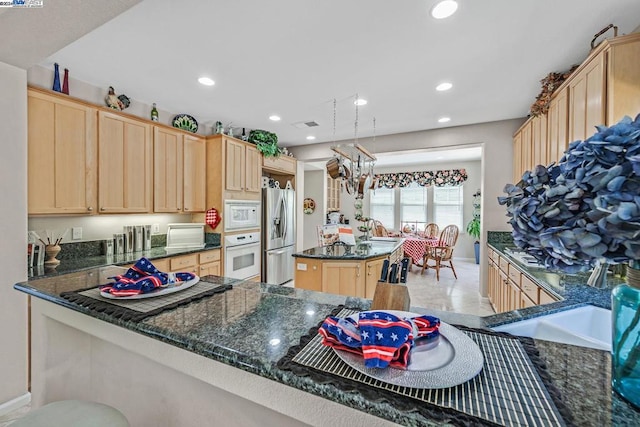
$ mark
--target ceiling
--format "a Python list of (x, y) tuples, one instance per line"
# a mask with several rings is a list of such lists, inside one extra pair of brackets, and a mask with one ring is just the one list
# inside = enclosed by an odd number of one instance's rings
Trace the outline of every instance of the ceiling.
[[(551, 71), (562, 71), (583, 60), (589, 52), (589, 44), (594, 34), (610, 23), (618, 25), (620, 34), (632, 32), (640, 23), (640, 0), (585, 1), (581, 0), (459, 0), (459, 11), (448, 19), (436, 21), (428, 13), (436, 0), (325, 0), (321, 1), (285, 0), (188, 1), (145, 0), (130, 8), (133, 2), (118, 1), (129, 9), (38, 63), (51, 69), (54, 61), (69, 69), (72, 77), (106, 89), (110, 84), (136, 101), (156, 104), (162, 110), (189, 114), (208, 127), (217, 120), (238, 127), (265, 129), (277, 133), (282, 146), (292, 146), (353, 138), (355, 134), (356, 109), (353, 103), (356, 93), (370, 102), (358, 109), (358, 136), (365, 137), (524, 117), (540, 89), (539, 81)], [(455, 86), (448, 92), (437, 92), (434, 86), (448, 80)], [(201, 86), (196, 79), (206, 74), (217, 83), (210, 87)], [(300, 129), (294, 123), (316, 121), (320, 126)], [(70, 10), (66, 21), (74, 23), (78, 17)], [(451, 116), (449, 123), (438, 124), (438, 117)], [(276, 123), (267, 118), (275, 113), (283, 119)], [(337, 100), (334, 136), (333, 98)], [(314, 135), (316, 139), (308, 142), (307, 135)], [(0, 15), (0, 21), (13, 11)], [(38, 37), (46, 44), (48, 37)]]

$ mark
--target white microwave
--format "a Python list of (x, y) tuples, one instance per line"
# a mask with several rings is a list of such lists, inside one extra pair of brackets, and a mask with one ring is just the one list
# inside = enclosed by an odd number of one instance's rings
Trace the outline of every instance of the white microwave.
[(224, 231), (236, 231), (254, 229), (260, 228), (260, 201), (248, 200), (226, 200), (224, 210)]

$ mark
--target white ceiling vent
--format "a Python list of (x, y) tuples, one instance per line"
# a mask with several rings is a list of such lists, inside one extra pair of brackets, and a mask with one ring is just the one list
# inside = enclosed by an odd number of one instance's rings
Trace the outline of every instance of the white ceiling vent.
[(303, 129), (315, 127), (319, 126), (319, 124), (317, 122), (313, 121), (303, 121), (299, 122), (296, 122), (291, 125), (299, 129)]

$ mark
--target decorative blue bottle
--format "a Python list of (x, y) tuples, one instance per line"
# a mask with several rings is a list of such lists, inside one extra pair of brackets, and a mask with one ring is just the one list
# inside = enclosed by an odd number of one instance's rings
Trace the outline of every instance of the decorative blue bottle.
[(627, 273), (627, 283), (616, 286), (612, 292), (612, 313), (613, 329), (612, 358), (612, 388), (625, 399), (636, 407), (640, 409), (640, 261), (630, 261)]
[(59, 71), (59, 67), (58, 63), (54, 63), (54, 80), (52, 90), (54, 91), (61, 92), (61, 87)]

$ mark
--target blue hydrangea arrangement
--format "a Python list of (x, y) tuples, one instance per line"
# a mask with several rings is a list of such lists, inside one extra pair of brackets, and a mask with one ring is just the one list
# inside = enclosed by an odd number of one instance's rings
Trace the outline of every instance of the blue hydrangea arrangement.
[(543, 263), (547, 268), (572, 273), (588, 270), (599, 262), (619, 263), (640, 259), (640, 114), (633, 120), (627, 116), (611, 127), (598, 126), (596, 134), (585, 140), (572, 142), (559, 163), (546, 167), (539, 165), (532, 171), (525, 172), (520, 183), (507, 185), (504, 190), (507, 196), (498, 198), (499, 203), (507, 206), (507, 215), (513, 228), (514, 243)]

